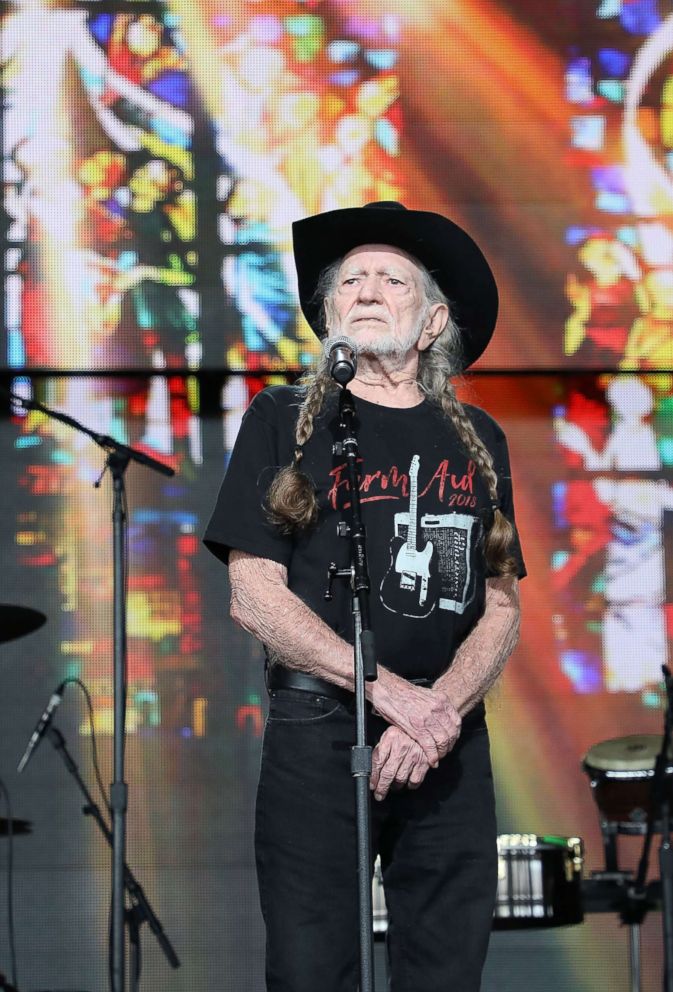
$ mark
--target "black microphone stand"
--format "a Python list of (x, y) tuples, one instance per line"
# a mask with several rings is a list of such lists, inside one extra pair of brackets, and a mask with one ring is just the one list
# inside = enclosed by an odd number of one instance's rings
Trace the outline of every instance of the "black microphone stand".
[(339, 425), (344, 433), (343, 440), (334, 444), (334, 454), (346, 456), (350, 502), (350, 524), (340, 523), (339, 536), (350, 537), (351, 547), (351, 566), (347, 569), (339, 569), (335, 563), (330, 564), (328, 572), (328, 588), (324, 598), (331, 599), (331, 587), (334, 577), (347, 578), (351, 586), (354, 633), (354, 661), (356, 720), (356, 743), (351, 752), (351, 773), (355, 781), (360, 954), (360, 992), (373, 992), (374, 987), (371, 852), (370, 782), (372, 762), (372, 749), (367, 743), (365, 689), (365, 681), (375, 681), (377, 677), (375, 644), (370, 622), (369, 599), (370, 586), (367, 563), (365, 527), (362, 522), (359, 493), (358, 446), (355, 430), (355, 403), (352, 395), (345, 385), (341, 389), (339, 405)]
[[(149, 925), (171, 967), (176, 969), (180, 966), (180, 962), (142, 888), (125, 862), (123, 862), (123, 891), (128, 892), (131, 905), (125, 912), (125, 920), (128, 927), (131, 952), (130, 967), (130, 992), (138, 992), (142, 964), (140, 940), (140, 927), (145, 921)], [(85, 799), (85, 805), (81, 808), (84, 815), (90, 816), (94, 819), (108, 844), (112, 849), (114, 841), (113, 833), (110, 829), (81, 776), (77, 765), (69, 752), (63, 734), (52, 724), (47, 731), (47, 735), (76, 782)]]
[(131, 460), (169, 477), (175, 475), (174, 470), (156, 459), (119, 442), (109, 436), (93, 431), (71, 416), (52, 409), (33, 399), (28, 399), (10, 392), (11, 402), (25, 409), (36, 410), (71, 427), (93, 439), (107, 454), (104, 471), (96, 484), (97, 488), (108, 468), (113, 480), (113, 622), (114, 666), (114, 772), (110, 792), (110, 804), (113, 816), (111, 964), (113, 992), (124, 992), (126, 983), (124, 928), (125, 918), (124, 893), (124, 875), (126, 840), (126, 818), (128, 802), (128, 787), (124, 780), (125, 728), (127, 659), (126, 654), (126, 567), (125, 558), (126, 536), (126, 500), (124, 474)]
[(661, 833), (661, 842), (659, 853), (660, 877), (661, 881), (664, 963), (663, 992), (673, 992), (673, 850), (671, 846), (671, 816), (669, 792), (666, 771), (669, 760), (670, 745), (673, 726), (673, 680), (668, 666), (664, 665), (662, 669), (666, 688), (666, 703), (663, 738), (660, 751), (656, 759), (653, 779), (651, 784), (647, 828), (632, 897), (636, 900), (644, 899), (646, 892), (646, 883), (651, 845), (655, 828), (655, 817), (660, 817)]

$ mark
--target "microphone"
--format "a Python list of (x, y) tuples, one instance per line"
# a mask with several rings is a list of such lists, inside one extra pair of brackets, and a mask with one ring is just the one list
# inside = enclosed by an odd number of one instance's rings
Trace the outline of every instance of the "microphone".
[(28, 743), (25, 751), (17, 767), (17, 772), (21, 773), (26, 766), (38, 744), (48, 729), (52, 721), (54, 712), (61, 702), (65, 683), (61, 682), (52, 695), (33, 732)]
[(329, 339), (325, 343), (324, 353), (328, 360), (329, 375), (342, 387), (346, 385), (354, 378), (357, 367), (357, 344), (346, 335)]

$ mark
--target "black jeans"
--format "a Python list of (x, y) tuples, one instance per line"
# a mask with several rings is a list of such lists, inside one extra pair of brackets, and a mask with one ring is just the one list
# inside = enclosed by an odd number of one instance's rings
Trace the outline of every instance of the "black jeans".
[[(354, 786), (350, 771), (350, 751), (355, 735), (353, 708), (335, 700), (292, 688), (273, 691), (263, 745), (256, 818), (256, 856), (261, 905), (267, 929), (267, 992), (357, 992), (359, 969)], [(466, 719), (458, 744), (417, 790), (404, 789), (390, 793), (382, 803), (372, 801), (372, 836), (374, 853), (380, 852), (388, 912), (388, 947), (391, 992), (478, 992), (490, 933), (497, 878), (495, 807), (487, 730), (481, 708)], [(374, 745), (387, 725), (370, 714), (368, 740)]]

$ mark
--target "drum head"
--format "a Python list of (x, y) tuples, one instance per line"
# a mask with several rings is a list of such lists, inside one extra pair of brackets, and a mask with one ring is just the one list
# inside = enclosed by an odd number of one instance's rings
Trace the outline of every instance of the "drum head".
[(598, 743), (590, 748), (583, 760), (585, 766), (602, 771), (633, 772), (654, 770), (655, 761), (661, 747), (662, 737), (657, 735), (649, 735), (641, 734), (612, 739)]

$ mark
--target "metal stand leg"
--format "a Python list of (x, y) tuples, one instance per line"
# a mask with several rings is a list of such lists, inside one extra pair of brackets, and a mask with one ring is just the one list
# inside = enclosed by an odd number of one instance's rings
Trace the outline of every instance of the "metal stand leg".
[(605, 822), (601, 822), (601, 829), (604, 847), (606, 872), (618, 872), (617, 834), (614, 828), (615, 824), (609, 824)]
[(641, 935), (640, 924), (633, 923), (629, 925), (629, 955), (630, 977), (630, 992), (641, 992)]
[[(641, 930), (642, 916), (635, 917), (630, 913), (624, 913), (621, 920), (628, 925), (630, 992), (641, 992)], [(606, 870), (607, 874), (615, 874), (619, 873), (617, 840), (618, 842), (618, 825), (601, 819), (601, 830), (605, 854)]]
[(372, 747), (367, 745), (366, 710), (364, 680), (364, 669), (360, 644), (361, 628), (361, 615), (357, 596), (353, 596), (352, 605), (354, 620), (356, 720), (357, 726), (357, 742), (351, 753), (351, 771), (355, 781), (356, 798), (357, 849), (359, 910), (360, 957), (360, 992), (374, 992), (375, 984), (372, 915), (372, 879), (370, 791), (369, 787), (372, 765)]

